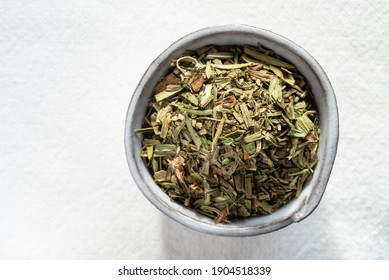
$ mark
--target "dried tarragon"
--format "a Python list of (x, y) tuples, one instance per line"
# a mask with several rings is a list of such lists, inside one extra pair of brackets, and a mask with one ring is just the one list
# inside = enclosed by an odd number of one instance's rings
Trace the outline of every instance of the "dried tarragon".
[(270, 214), (301, 194), (305, 180), (312, 174), (317, 160), (317, 153), (319, 139), (319, 122), (312, 95), (306, 81), (294, 66), (272, 52), (259, 46), (255, 48), (247, 46), (207, 46), (194, 51), (187, 51), (180, 57), (171, 61), (172, 69), (155, 87), (155, 95), (150, 98), (144, 126), (136, 131), (143, 134), (141, 155), (149, 165), (155, 181), (168, 196), (186, 206), (212, 218), (217, 223), (227, 223), (243, 218)]

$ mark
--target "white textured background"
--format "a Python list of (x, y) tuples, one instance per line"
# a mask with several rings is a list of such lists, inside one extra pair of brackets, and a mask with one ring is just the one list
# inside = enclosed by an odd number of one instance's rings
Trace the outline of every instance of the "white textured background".
[[(231, 1), (190, 1), (186, 0), (164, 1), (8, 1), (0, 0), (0, 259), (189, 259), (193, 258), (316, 259), (389, 259), (389, 154), (388, 150), (389, 120), (389, 1)], [(126, 163), (123, 140), (125, 115), (131, 95), (146, 68), (169, 44), (186, 34), (207, 26), (234, 23), (243, 23), (271, 30), (296, 42), (316, 58), (329, 76), (337, 96), (340, 118), (340, 139), (335, 166), (325, 194), (318, 209), (304, 221), (268, 235), (245, 238), (226, 238), (204, 235), (188, 229), (167, 218), (148, 202), (134, 184)]]

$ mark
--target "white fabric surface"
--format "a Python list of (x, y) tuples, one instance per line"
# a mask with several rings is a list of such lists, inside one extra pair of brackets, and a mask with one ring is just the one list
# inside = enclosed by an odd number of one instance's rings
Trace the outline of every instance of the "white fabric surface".
[[(389, 101), (388, 84), (389, 68), (389, 1), (287, 1), (274, 0), (260, 1), (191, 1), (185, 0), (163, 1), (22, 1), (0, 0), (0, 259), (198, 259), (389, 259), (389, 180), (388, 170)], [(329, 76), (337, 96), (340, 118), (340, 138), (336, 162), (325, 194), (317, 210), (303, 221), (276, 232), (256, 237), (242, 238), (215, 237), (195, 232), (167, 218), (148, 202), (134, 184), (126, 163), (123, 140), (125, 115), (131, 95), (144, 72), (153, 59), (171, 43), (186, 34), (207, 26), (234, 23), (243, 23), (271, 30), (296, 42), (316, 58)]]

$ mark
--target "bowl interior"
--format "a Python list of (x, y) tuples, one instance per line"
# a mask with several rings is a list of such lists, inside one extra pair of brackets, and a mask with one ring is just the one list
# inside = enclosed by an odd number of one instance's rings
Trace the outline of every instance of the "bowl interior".
[[(244, 236), (261, 234), (279, 229), (288, 225), (293, 222), (302, 220), (316, 208), (323, 194), (331, 171), (336, 152), (338, 137), (338, 117), (335, 97), (330, 82), (320, 65), (303, 49), (287, 39), (269, 31), (247, 26), (238, 25), (207, 28), (185, 36), (166, 49), (149, 67), (142, 78), (131, 100), (128, 111), (125, 130), (125, 143), (127, 159), (133, 178), (140, 189), (149, 200), (164, 213), (175, 220), (195, 230), (212, 234), (228, 236)], [(208, 45), (247, 45), (256, 46), (258, 43), (290, 61), (306, 79), (310, 84), (318, 110), (320, 126), (320, 139), (318, 151), (318, 162), (315, 168), (312, 178), (307, 181), (300, 196), (270, 215), (246, 219), (226, 225), (222, 224), (215, 224), (213, 220), (172, 201), (159, 187), (154, 181), (145, 163), (139, 155), (141, 148), (142, 135), (133, 133), (135, 129), (142, 127), (147, 105), (156, 85), (169, 69), (170, 60), (177, 57), (186, 49), (196, 49)]]

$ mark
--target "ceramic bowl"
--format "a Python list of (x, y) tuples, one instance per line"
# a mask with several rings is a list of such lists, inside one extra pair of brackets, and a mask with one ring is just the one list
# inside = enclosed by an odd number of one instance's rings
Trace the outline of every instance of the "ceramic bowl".
[[(128, 165), (135, 183), (149, 201), (165, 214), (174, 220), (192, 229), (206, 233), (223, 236), (249, 236), (263, 234), (277, 230), (302, 220), (312, 213), (319, 203), (326, 188), (336, 155), (339, 129), (338, 113), (336, 99), (330, 81), (320, 65), (309, 53), (293, 42), (281, 36), (269, 31), (245, 25), (230, 25), (224, 26), (209, 27), (187, 35), (175, 42), (159, 55), (151, 64), (141, 79), (131, 99), (126, 117), (125, 132), (125, 147)], [(135, 129), (142, 127), (148, 101), (151, 96), (156, 85), (169, 69), (171, 59), (176, 58), (188, 49), (196, 49), (206, 45), (248, 45), (255, 46), (259, 43), (264, 47), (272, 50), (277, 54), (290, 61), (309, 82), (318, 108), (320, 127), (320, 139), (318, 151), (318, 161), (311, 179), (306, 182), (301, 195), (270, 215), (250, 218), (228, 224), (215, 224), (212, 219), (187, 208), (180, 204), (171, 200), (159, 187), (155, 182), (145, 163), (139, 155), (141, 148), (142, 135), (134, 133)]]

